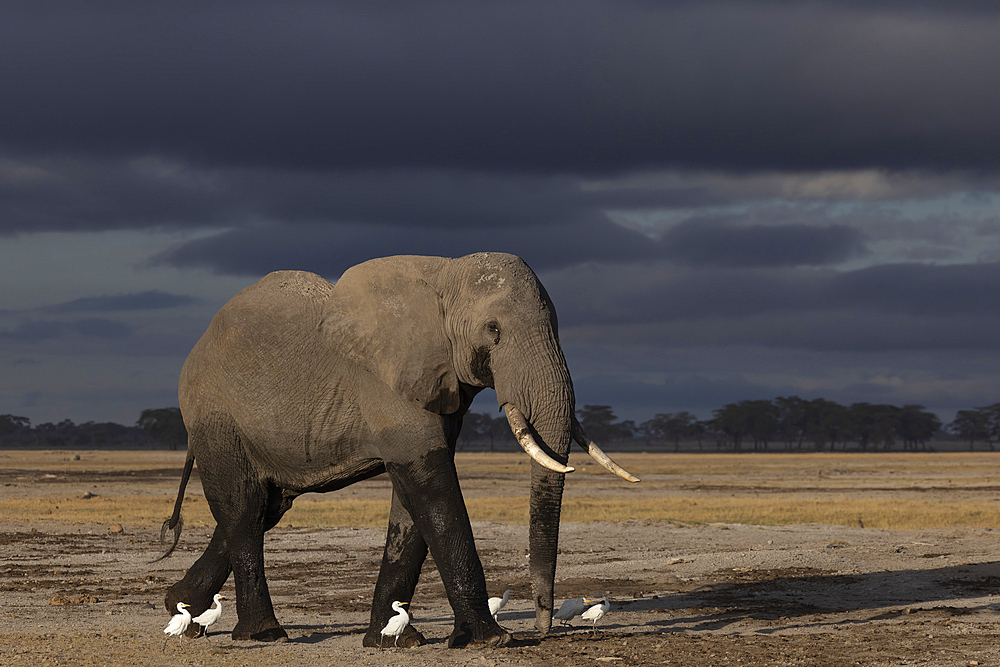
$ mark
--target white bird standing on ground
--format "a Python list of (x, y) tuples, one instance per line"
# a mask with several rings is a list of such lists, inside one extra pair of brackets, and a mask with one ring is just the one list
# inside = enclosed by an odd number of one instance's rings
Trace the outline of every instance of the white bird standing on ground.
[(596, 604), (592, 606), (582, 613), (581, 617), (586, 620), (589, 620), (593, 622), (593, 631), (596, 631), (596, 625), (610, 609), (609, 597), (605, 596), (602, 603)]
[(558, 620), (565, 626), (570, 625), (570, 621), (576, 616), (580, 614), (593, 602), (582, 597), (578, 599), (569, 599), (563, 602), (552, 618)]
[(208, 628), (219, 620), (222, 612), (222, 608), (220, 600), (227, 599), (222, 594), (215, 594), (213, 598), (213, 605), (198, 616), (191, 619), (196, 623), (202, 626), (202, 632), (207, 638), (208, 634)]
[[(394, 646), (398, 645), (398, 637), (402, 634), (410, 619), (409, 615), (403, 607), (408, 606), (408, 602), (393, 601), (392, 605), (392, 609), (398, 613), (395, 616), (391, 617), (386, 625), (381, 631), (382, 638), (389, 636), (394, 638)], [(380, 639), (380, 648), (382, 648), (382, 644)]]
[(167, 642), (170, 636), (179, 636), (184, 634), (188, 627), (192, 619), (191, 615), (187, 609), (190, 605), (178, 601), (177, 606), (178, 614), (173, 615), (167, 626), (163, 632), (169, 636), (164, 644), (164, 651)]
[(507, 589), (504, 593), (502, 598), (498, 597), (492, 597), (488, 599), (488, 604), (489, 610), (495, 621), (497, 620), (497, 614), (507, 603), (511, 594), (513, 591), (511, 589)]

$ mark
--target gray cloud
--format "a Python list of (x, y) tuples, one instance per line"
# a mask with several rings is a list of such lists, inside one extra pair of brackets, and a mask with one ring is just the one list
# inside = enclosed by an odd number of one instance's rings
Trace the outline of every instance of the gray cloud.
[(534, 225), (579, 222), (607, 209), (666, 206), (691, 206), (732, 201), (732, 196), (692, 184), (653, 190), (584, 189), (576, 178), (564, 175), (508, 174), (428, 170), (390, 170), (347, 172), (314, 172), (255, 169), (209, 169), (153, 158), (130, 160), (34, 159), (0, 160), (0, 233), (170, 227), (175, 228), (221, 228), (264, 224), (268, 222), (307, 223), (326, 221), (423, 226), (434, 230), (467, 227), (524, 227)]
[(861, 352), (898, 350), (998, 349), (1000, 342), (995, 333), (1000, 327), (1000, 306), (993, 297), (1000, 286), (1000, 263), (962, 266), (888, 265), (848, 272), (806, 269), (746, 269), (712, 270), (662, 266), (656, 269), (615, 266), (574, 267), (545, 275), (546, 285), (558, 308), (561, 325), (593, 343), (615, 340), (633, 344), (671, 347), (752, 345), (816, 350)]
[(777, 226), (733, 226), (709, 220), (689, 220), (669, 230), (662, 240), (666, 257), (686, 264), (730, 267), (824, 265), (840, 263), (864, 252), (864, 245), (858, 230), (844, 225), (832, 225), (818, 227), (796, 224)]
[[(987, 369), (996, 367), (998, 265), (886, 265), (845, 272), (845, 268), (899, 259), (974, 262), (1000, 258), (991, 197), (971, 212), (970, 199), (999, 190), (1000, 7), (980, 1), (734, 1), (471, 3), (177, 2), (151, 7), (122, 2), (56, 2), (6, 7), (0, 29), (0, 70), (5, 103), (0, 146), (0, 243), (41, 231), (65, 233), (151, 229), (149, 248), (162, 229), (191, 239), (156, 255), (151, 263), (110, 272), (117, 282), (67, 302), (3, 312), (3, 362), (24, 400), (58, 418), (64, 406), (74, 418), (139, 412), (127, 402), (172, 395), (182, 358), (203, 328), (225, 281), (202, 271), (253, 278), (274, 269), (300, 268), (335, 278), (347, 267), (371, 257), (402, 253), (457, 255), (484, 250), (514, 251), (540, 272), (556, 303), (581, 402), (631, 402), (654, 411), (807, 391), (836, 400), (918, 400), (930, 405), (972, 405), (1000, 390)], [(147, 270), (186, 286), (126, 294), (127, 276)], [(207, 293), (187, 297), (195, 271)], [(49, 386), (73, 374), (78, 382), (57, 392)], [(112, 390), (102, 399), (93, 389), (97, 377)]]
[(133, 311), (166, 309), (201, 303), (201, 299), (185, 295), (180, 295), (158, 290), (150, 290), (145, 292), (85, 297), (62, 303), (37, 309), (55, 313), (92, 312)]
[(82, 337), (109, 341), (127, 338), (133, 334), (133, 329), (124, 323), (100, 318), (86, 318), (73, 321), (26, 320), (9, 329), (0, 330), (0, 340), (24, 343), (40, 343), (56, 339), (70, 337)]
[(153, 261), (181, 267), (205, 267), (220, 273), (258, 275), (274, 270), (291, 268), (313, 271), (334, 280), (350, 266), (372, 258), (397, 254), (414, 254), (460, 256), (481, 251), (509, 252), (520, 255), (537, 270), (597, 259), (625, 260), (644, 257), (655, 258), (650, 242), (638, 233), (620, 228), (606, 220), (585, 220), (575, 224), (538, 226), (534, 228), (510, 229), (469, 227), (435, 232), (416, 225), (339, 224), (267, 225), (231, 230), (218, 235), (187, 242), (160, 255)]
[(601, 265), (572, 268), (547, 274), (545, 282), (550, 293), (559, 297), (561, 319), (577, 323), (638, 323), (707, 317), (771, 316), (785, 312), (850, 311), (862, 315), (875, 312), (900, 313), (917, 317), (965, 315), (991, 317), (1000, 316), (1000, 306), (994, 297), (1000, 287), (1000, 263), (968, 265), (948, 265), (890, 264), (852, 271), (816, 269), (697, 269), (661, 265), (656, 267)]
[(736, 169), (863, 167), (995, 170), (1000, 131), (994, 121), (1000, 93), (998, 14), (981, 3), (892, 5), (862, 3), (686, 2), (593, 2), (492, 5), (440, 2), (415, 5), (283, 3), (168, 4), (154, 8), (112, 4), (23, 5), (7, 14), (0, 30), (0, 72), (8, 101), (0, 144), (20, 153), (61, 153), (130, 156), (164, 155), (200, 163), (319, 169), (424, 167), (503, 171), (609, 173), (660, 166)]
[(374, 257), (397, 254), (459, 256), (484, 250), (510, 252), (523, 257), (537, 272), (593, 261), (651, 261), (664, 258), (695, 266), (751, 267), (760, 266), (810, 266), (838, 263), (864, 250), (858, 231), (843, 225), (820, 227), (797, 225), (739, 227), (693, 221), (676, 227), (659, 242), (612, 223), (604, 216), (594, 212), (570, 223), (501, 228), (491, 225), (435, 230), (418, 225), (327, 223), (287, 225), (260, 225), (230, 230), (217, 235), (186, 242), (154, 258), (154, 262), (178, 266), (202, 266), (219, 273), (256, 275), (287, 267), (311, 270), (334, 279), (350, 266)]
[(837, 276), (830, 285), (828, 295), (834, 303), (849, 304), (872, 311), (901, 312), (916, 315), (948, 316), (958, 314), (992, 316), (1000, 315), (1000, 304), (997, 299), (1000, 289), (1000, 263), (942, 266), (915, 264), (896, 264), (877, 266)]

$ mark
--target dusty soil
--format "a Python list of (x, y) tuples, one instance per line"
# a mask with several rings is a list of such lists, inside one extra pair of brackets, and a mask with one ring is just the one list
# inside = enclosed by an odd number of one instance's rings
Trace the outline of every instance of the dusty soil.
[[(579, 619), (542, 637), (534, 632), (526, 565), (527, 527), (478, 522), (473, 525), (492, 594), (511, 588), (515, 593), (498, 618), (517, 638), (511, 647), (448, 650), (444, 642), (451, 628), (451, 612), (432, 561), (428, 562), (412, 604), (415, 625), (430, 641), (416, 650), (361, 648), (384, 537), (383, 529), (278, 527), (267, 535), (268, 574), (277, 614), (289, 634), (289, 642), (272, 644), (232, 641), (228, 635), (236, 619), (230, 604), (209, 637), (193, 640), (163, 637), (168, 617), (162, 605), (164, 591), (195, 560), (209, 539), (210, 528), (186, 527), (179, 550), (171, 559), (150, 564), (160, 552), (158, 525), (116, 525), (97, 516), (91, 524), (0, 521), (0, 665), (306, 665), (329, 664), (434, 666), (461, 665), (994, 665), (1000, 663), (1000, 531), (978, 528), (890, 531), (822, 525), (767, 527), (716, 524), (687, 526), (664, 522), (569, 523), (563, 525), (556, 602), (568, 597), (611, 595), (613, 609), (594, 630)], [(22, 471), (1, 490), (16, 495), (51, 493), (51, 485), (37, 485)], [(144, 480), (128, 481), (142, 492)], [(222, 590), (232, 598), (232, 581)], [(101, 485), (99, 474), (86, 484)]]

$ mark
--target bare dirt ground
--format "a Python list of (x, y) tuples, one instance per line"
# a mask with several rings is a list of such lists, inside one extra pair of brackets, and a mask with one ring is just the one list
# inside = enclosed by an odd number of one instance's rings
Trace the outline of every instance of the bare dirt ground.
[[(480, 521), (473, 524), (492, 595), (511, 587), (515, 593), (498, 618), (516, 637), (511, 647), (447, 650), (444, 642), (451, 628), (451, 612), (432, 561), (427, 564), (412, 603), (415, 625), (430, 641), (416, 650), (361, 648), (384, 537), (383, 528), (279, 527), (268, 533), (266, 558), (275, 609), (291, 639), (283, 644), (260, 644), (229, 639), (236, 613), (230, 603), (209, 638), (164, 640), (163, 593), (199, 555), (211, 535), (208, 527), (185, 527), (178, 552), (168, 560), (150, 564), (161, 552), (158, 525), (118, 525), (115, 517), (95, 517), (88, 523), (60, 522), (57, 512), (50, 521), (1, 520), (0, 529), (0, 665), (316, 665), (329, 664), (435, 666), (462, 665), (1000, 665), (1000, 530), (959, 527), (901, 531), (811, 524), (776, 527), (631, 521), (563, 524), (556, 603), (567, 597), (611, 595), (613, 608), (593, 632), (581, 619), (542, 638), (534, 632), (526, 564), (527, 528)], [(163, 493), (165, 517), (170, 507), (171, 473), (141, 474), (124, 481), (120, 474), (62, 475), (52, 470), (0, 469), (3, 497), (56, 497), (61, 493)], [(370, 492), (385, 493), (385, 482), (375, 480)], [(465, 483), (466, 495), (476, 495), (476, 481)], [(232, 580), (222, 591), (233, 597)], [(997, 488), (984, 491), (994, 500)]]

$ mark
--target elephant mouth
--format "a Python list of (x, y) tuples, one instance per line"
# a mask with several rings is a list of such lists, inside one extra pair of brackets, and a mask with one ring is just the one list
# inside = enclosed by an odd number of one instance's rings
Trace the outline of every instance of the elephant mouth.
[[(505, 409), (509, 425), (519, 444), (532, 459), (547, 469), (564, 474), (572, 472), (576, 469), (560, 463), (547, 454), (535, 440), (530, 426), (520, 409), (509, 403), (502, 405)], [(599, 465), (623, 479), (630, 482), (639, 482), (640, 480), (617, 464), (592, 440), (588, 437), (577, 419), (572, 417), (572, 437)]]

